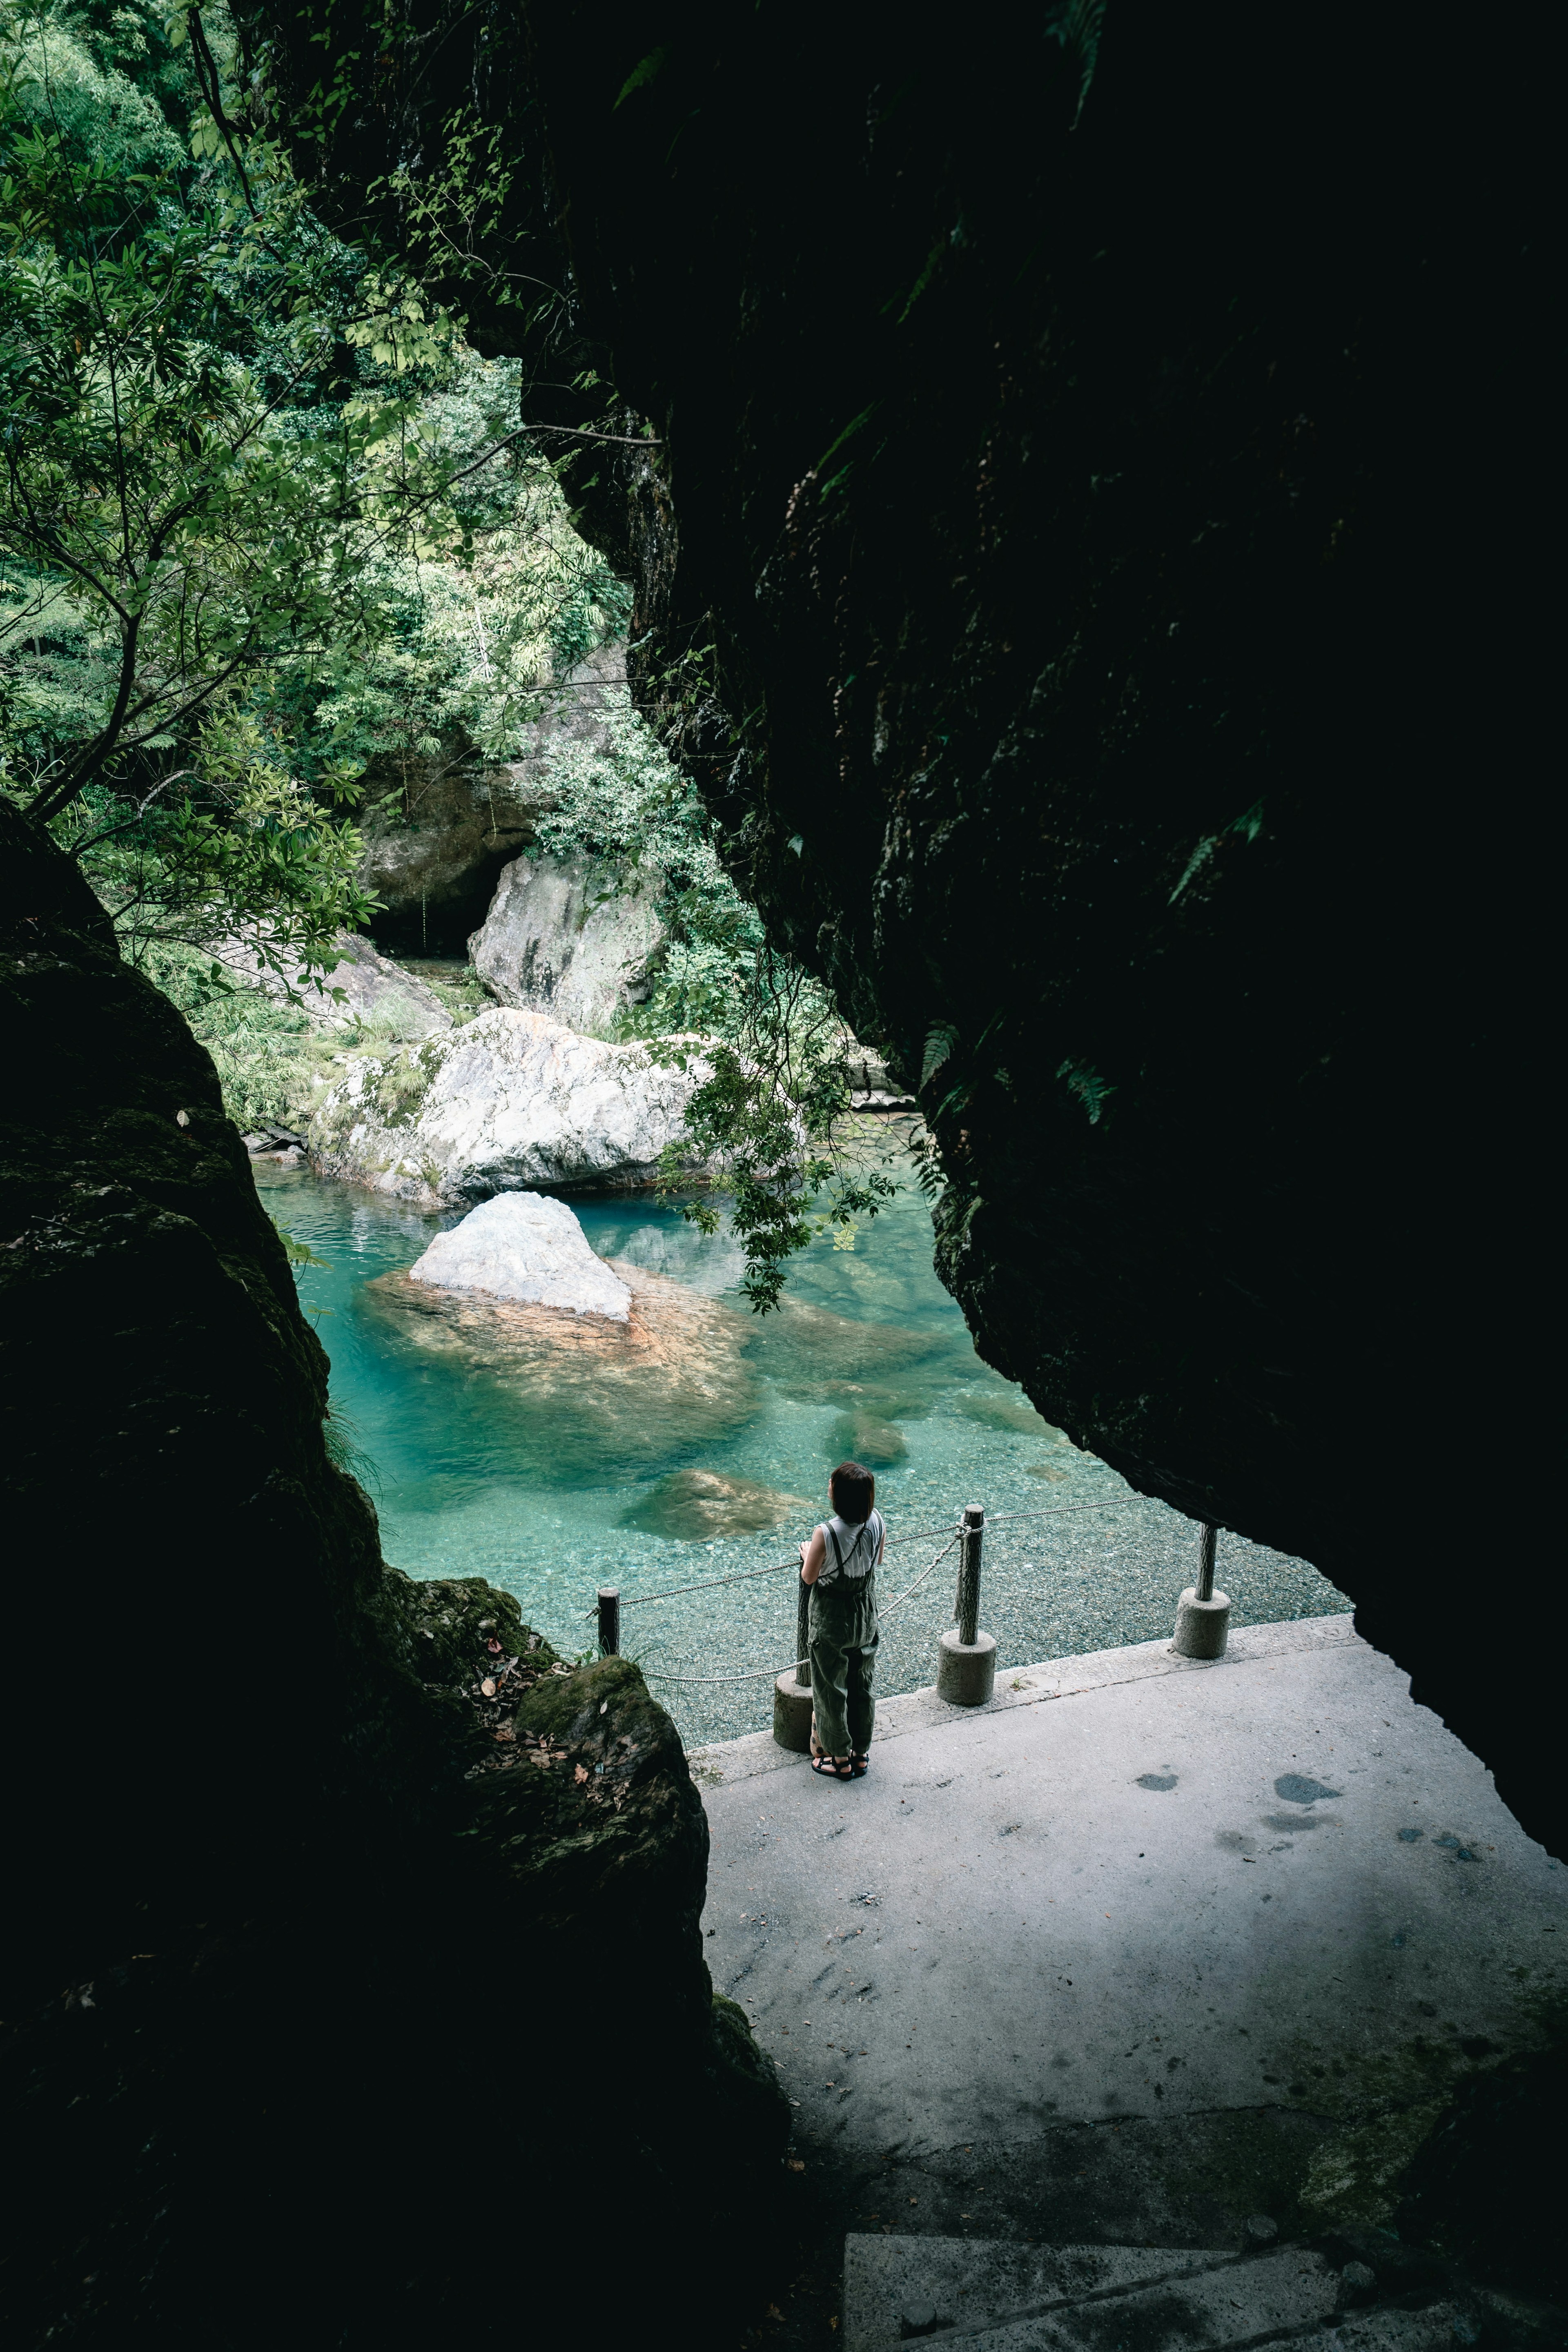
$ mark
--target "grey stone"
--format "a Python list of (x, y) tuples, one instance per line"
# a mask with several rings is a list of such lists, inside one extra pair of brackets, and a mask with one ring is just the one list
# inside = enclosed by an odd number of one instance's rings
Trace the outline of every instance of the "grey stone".
[(889, 1109), (912, 1108), (916, 1099), (899, 1086), (879, 1052), (852, 1038), (848, 1040), (849, 1078), (853, 1104), (858, 1109)]
[(649, 873), (631, 882), (624, 869), (578, 856), (520, 857), (503, 869), (486, 921), (468, 941), (470, 959), (486, 989), (502, 1004), (542, 1012), (584, 1034), (610, 1035), (628, 1006), (646, 1001), (650, 986), (649, 969), (667, 936), (660, 908), (663, 877)]
[(1351, 2299), (1361, 2300), (1375, 2293), (1377, 2284), (1376, 2274), (1367, 2263), (1358, 2261), (1353, 2261), (1344, 2265), (1341, 2274), (1342, 2290)]
[(1268, 2243), (1279, 2237), (1279, 2223), (1269, 2215), (1256, 2213), (1247, 2218), (1245, 2226), (1247, 2236), (1256, 2243)]
[(333, 943), (339, 961), (325, 980), (307, 977), (298, 958), (281, 957), (282, 971), (274, 971), (261, 957), (254, 943), (237, 937), (225, 941), (216, 951), (217, 960), (237, 979), (279, 1001), (293, 1002), (317, 1029), (351, 1034), (363, 1029), (390, 1041), (417, 1041), (453, 1029), (452, 1015), (423, 982), (379, 951), (369, 939), (340, 930)]
[(538, 1013), (496, 1008), (463, 1027), (388, 1055), (357, 1057), (310, 1118), (310, 1156), (320, 1172), (361, 1181), (400, 1197), (429, 1204), (467, 1204), (503, 1190), (589, 1184), (647, 1185), (658, 1175), (660, 1155), (682, 1132), (686, 1103), (703, 1072), (698, 1062), (687, 1073), (655, 1063), (641, 1046), (616, 1046), (580, 1036)]
[(500, 1193), (473, 1209), (458, 1226), (439, 1234), (410, 1270), (410, 1279), (447, 1290), (481, 1293), (503, 1300), (537, 1303), (578, 1314), (601, 1315), (621, 1322), (628, 1321), (631, 1290), (592, 1250), (573, 1211), (560, 1200), (527, 1192)]
[(533, 841), (539, 817), (556, 803), (549, 775), (549, 754), (563, 740), (604, 745), (605, 703), (625, 692), (625, 648), (618, 646), (595, 649), (561, 682), (543, 690), (542, 716), (523, 731), (518, 758), (502, 763), (486, 762), (462, 735), (454, 734), (431, 755), (393, 755), (376, 761), (367, 772), (360, 824), (366, 848), (360, 878), (384, 906), (374, 919), (379, 942), (399, 954), (462, 954), (468, 936), (483, 923), (502, 871)]

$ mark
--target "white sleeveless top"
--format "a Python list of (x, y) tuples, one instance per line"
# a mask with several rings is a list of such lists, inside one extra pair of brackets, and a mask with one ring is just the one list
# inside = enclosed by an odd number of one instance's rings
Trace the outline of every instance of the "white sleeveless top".
[(820, 1587), (843, 1580), (861, 1580), (874, 1569), (885, 1528), (879, 1513), (873, 1507), (866, 1521), (856, 1527), (836, 1514), (818, 1528), (825, 1539), (825, 1559), (816, 1581)]

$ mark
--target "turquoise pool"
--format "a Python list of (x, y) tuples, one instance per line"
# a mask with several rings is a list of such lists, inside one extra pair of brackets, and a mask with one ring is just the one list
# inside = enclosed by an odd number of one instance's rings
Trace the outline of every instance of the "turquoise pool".
[[(572, 1203), (595, 1250), (672, 1280), (700, 1298), (703, 1379), (561, 1385), (484, 1346), (425, 1346), (395, 1310), (395, 1280), (458, 1213), (430, 1213), (297, 1170), (258, 1161), (256, 1181), (273, 1217), (327, 1263), (298, 1269), (300, 1293), (331, 1357), (332, 1397), (363, 1453), (388, 1559), (417, 1577), (480, 1574), (518, 1595), (527, 1618), (569, 1655), (588, 1650), (595, 1587), (613, 1582), (632, 1597), (782, 1563), (826, 1508), (826, 1473), (848, 1450), (878, 1455), (879, 1499), (896, 1541), (881, 1580), (888, 1602), (941, 1551), (962, 1505), (979, 1500), (996, 1523), (987, 1536), (983, 1615), (1006, 1664), (1165, 1634), (1191, 1567), (1194, 1529), (1053, 1430), (975, 1354), (961, 1313), (933, 1276), (929, 1211), (913, 1183), (845, 1250), (822, 1238), (796, 1262), (784, 1314), (754, 1318), (733, 1295), (739, 1255), (726, 1236), (704, 1240), (670, 1204), (642, 1195), (574, 1196)], [(764, 1727), (772, 1713), (767, 1669), (794, 1656), (795, 1579), (787, 1572), (625, 1606), (623, 1648), (639, 1658), (690, 1743)], [(1239, 1622), (1323, 1613), (1349, 1604), (1307, 1564), (1225, 1535), (1219, 1570)], [(889, 1692), (931, 1682), (936, 1637), (951, 1620), (953, 1559), (949, 1554), (887, 1621), (878, 1683)]]

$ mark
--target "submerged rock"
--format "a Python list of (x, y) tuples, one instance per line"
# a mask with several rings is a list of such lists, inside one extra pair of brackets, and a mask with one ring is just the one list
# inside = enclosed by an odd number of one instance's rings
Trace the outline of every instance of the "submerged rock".
[(796, 1511), (808, 1512), (812, 1507), (803, 1499), (745, 1478), (694, 1468), (671, 1473), (620, 1517), (619, 1526), (680, 1540), (702, 1540), (760, 1532), (780, 1524)]
[(503, 1004), (542, 1012), (581, 1032), (605, 1035), (628, 1006), (644, 1002), (650, 992), (649, 969), (667, 936), (659, 908), (663, 877), (651, 876), (626, 888), (623, 870), (578, 856), (520, 857), (504, 868), (485, 923), (468, 940), (470, 960), (487, 989)]
[(625, 1321), (598, 1313), (569, 1314), (542, 1304), (483, 1298), (394, 1273), (371, 1281), (360, 1295), (359, 1311), (375, 1321), (382, 1340), (442, 1359), (463, 1381), (476, 1450), (504, 1457), (510, 1473), (546, 1481), (603, 1482), (608, 1466), (647, 1472), (681, 1446), (732, 1433), (755, 1409), (758, 1391), (744, 1353), (748, 1318), (729, 1307), (616, 1259), (606, 1268), (631, 1294)]
[(902, 1432), (888, 1421), (868, 1412), (842, 1415), (828, 1433), (824, 1450), (834, 1460), (855, 1459), (872, 1468), (886, 1467), (906, 1457), (908, 1447)]
[(661, 1153), (682, 1134), (686, 1103), (700, 1078), (700, 1065), (686, 1073), (656, 1064), (641, 1046), (615, 1046), (580, 1035), (537, 1012), (497, 1008), (462, 1028), (390, 1055), (357, 1058), (310, 1118), (311, 1158), (321, 1173), (361, 1181), (393, 1195), (434, 1205), (471, 1202), (507, 1189), (577, 1184), (644, 1186), (655, 1180)]
[(563, 1202), (531, 1192), (508, 1192), (479, 1204), (452, 1230), (440, 1234), (410, 1270), (410, 1279), (448, 1291), (482, 1293), (500, 1300), (536, 1303), (555, 1309), (627, 1321), (631, 1294), (627, 1286), (590, 1248), (577, 1218)]

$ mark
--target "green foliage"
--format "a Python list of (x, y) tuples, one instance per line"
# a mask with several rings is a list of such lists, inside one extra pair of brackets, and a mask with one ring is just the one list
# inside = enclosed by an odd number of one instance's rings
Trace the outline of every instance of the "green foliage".
[[(883, 1171), (863, 1167), (863, 1145), (850, 1131), (849, 1040), (831, 1002), (804, 969), (767, 947), (755, 908), (742, 896), (719, 856), (713, 825), (696, 793), (623, 696), (607, 695), (603, 745), (563, 738), (545, 755), (556, 807), (541, 820), (535, 853), (582, 854), (601, 861), (623, 890), (658, 881), (669, 935), (647, 1002), (626, 1014), (626, 1032), (648, 1040), (658, 1058), (702, 1074), (690, 1100), (686, 1131), (664, 1155), (665, 1188), (687, 1189), (683, 1165), (699, 1157), (731, 1196), (730, 1222), (746, 1254), (742, 1288), (759, 1313), (777, 1307), (790, 1257), (824, 1229), (848, 1244), (858, 1217), (873, 1215), (896, 1188)], [(682, 1214), (707, 1231), (718, 1230), (719, 1213), (709, 1202), (685, 1202)]]
[(145, 953), (143, 969), (185, 1017), (197, 1039), (211, 1054), (223, 1091), (226, 1110), (243, 1131), (270, 1120), (296, 1124), (305, 1114), (323, 1075), (321, 1065), (330, 1048), (317, 1036), (305, 1014), (294, 1006), (273, 1000), (258, 987), (234, 984), (221, 966), (184, 948), (152, 945)]
[[(547, 457), (518, 420), (528, 388), (519, 362), (481, 360), (405, 269), (377, 266), (323, 230), (265, 130), (266, 97), (223, 9), (25, 0), (0, 14), (0, 785), (79, 859), (131, 953), (172, 997), (214, 1056), (231, 1114), (243, 1124), (307, 1117), (331, 1049), (295, 1004), (229, 979), (221, 959), (243, 938), (281, 986), (330, 981), (338, 934), (370, 919), (355, 813), (365, 790), (406, 791), (416, 762), (517, 756), (547, 687), (628, 623), (630, 594), (575, 533), (560, 481), (572, 456)], [(765, 947), (756, 912), (733, 885), (700, 800), (625, 698), (612, 698), (600, 749), (563, 738), (548, 756), (558, 807), (541, 827), (540, 848), (588, 853), (623, 887), (657, 887), (670, 934), (649, 997), (626, 1025), (672, 1059), (702, 1038), (703, 1071), (679, 1158), (700, 1153), (731, 1193), (754, 1307), (776, 1305), (789, 1256), (826, 1224), (844, 1242), (892, 1187), (841, 1143), (849, 1103), (846, 1032), (817, 984)], [(513, 171), (492, 130), (450, 121), (439, 183), (394, 180), (411, 252), (431, 274), (518, 311), (520, 346), (561, 307), (559, 289), (495, 283), (481, 250)], [(692, 646), (664, 681), (671, 710), (699, 696), (709, 647)], [(656, 50), (633, 70), (623, 98), (651, 79), (664, 59)], [(612, 389), (585, 375), (574, 383), (598, 414)], [(461, 1018), (478, 1009), (472, 987), (447, 988)]]
[(321, 1259), (303, 1241), (297, 1240), (289, 1229), (280, 1224), (275, 1217), (271, 1220), (284, 1247), (285, 1255), (291, 1265), (311, 1265), (330, 1270), (330, 1262)]
[(213, 947), (238, 931), (278, 972), (330, 973), (336, 933), (369, 919), (353, 814), (366, 763), (450, 745), (504, 758), (540, 708), (539, 688), (624, 613), (625, 596), (572, 530), (554, 473), (519, 428), (517, 369), (476, 359), (452, 320), (396, 270), (376, 269), (320, 227), (278, 153), (245, 129), (251, 100), (226, 20), (177, 9), (168, 26), (120, 9), (98, 25), (30, 0), (0, 21), (0, 785), (81, 858), (130, 945)]
[[(693, 1153), (713, 1165), (731, 1196), (730, 1222), (746, 1254), (741, 1289), (758, 1314), (777, 1308), (791, 1256), (825, 1230), (840, 1244), (851, 1245), (858, 1217), (873, 1218), (898, 1187), (883, 1168), (865, 1167), (858, 1139), (845, 1132), (850, 1108), (846, 1033), (820, 988), (803, 970), (764, 947), (733, 972), (735, 991), (722, 1034), (700, 1049), (706, 1071), (689, 1103), (686, 1134), (665, 1153), (664, 1182), (671, 1190), (681, 1181), (680, 1160)], [(686, 1202), (682, 1213), (707, 1233), (719, 1230), (720, 1216), (710, 1202)], [(684, 1044), (664, 1051), (685, 1068), (697, 1057)]]

